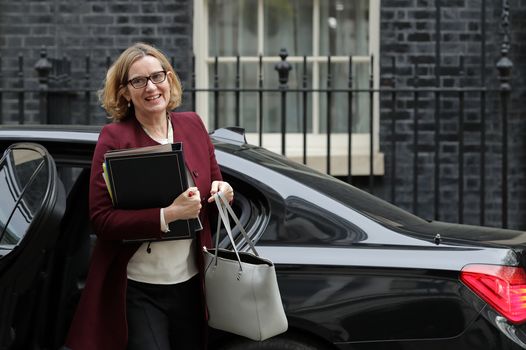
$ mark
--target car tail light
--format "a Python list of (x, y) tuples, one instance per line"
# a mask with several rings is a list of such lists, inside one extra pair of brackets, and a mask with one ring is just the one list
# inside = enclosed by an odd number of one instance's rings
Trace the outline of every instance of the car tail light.
[(460, 276), (461, 281), (474, 291), (478, 295), (512, 323), (523, 323), (526, 319), (526, 273), (523, 268), (505, 266), (473, 264), (475, 265), (468, 265), (462, 269)]

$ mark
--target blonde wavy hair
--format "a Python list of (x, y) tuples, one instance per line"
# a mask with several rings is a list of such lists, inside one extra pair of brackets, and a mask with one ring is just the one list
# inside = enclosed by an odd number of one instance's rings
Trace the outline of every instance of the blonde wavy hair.
[(128, 107), (128, 101), (124, 96), (128, 83), (128, 76), (129, 70), (132, 64), (139, 59), (146, 56), (151, 56), (158, 59), (163, 69), (167, 72), (171, 72), (168, 76), (170, 87), (170, 99), (167, 106), (167, 111), (172, 110), (181, 105), (182, 99), (182, 87), (179, 79), (172, 66), (166, 57), (162, 52), (150, 45), (143, 43), (136, 43), (125, 50), (121, 54), (108, 70), (103, 87), (98, 93), (101, 104), (113, 121), (120, 121), (133, 114), (133, 106)]

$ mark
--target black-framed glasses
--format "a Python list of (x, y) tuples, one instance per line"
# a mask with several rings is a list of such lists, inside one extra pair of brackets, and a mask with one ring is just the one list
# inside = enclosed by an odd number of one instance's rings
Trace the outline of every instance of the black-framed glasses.
[(154, 84), (159, 84), (165, 81), (167, 76), (167, 72), (165, 71), (159, 71), (153, 73), (149, 76), (142, 76), (131, 79), (127, 82), (130, 84), (135, 88), (137, 89), (142, 88), (146, 86), (149, 80)]

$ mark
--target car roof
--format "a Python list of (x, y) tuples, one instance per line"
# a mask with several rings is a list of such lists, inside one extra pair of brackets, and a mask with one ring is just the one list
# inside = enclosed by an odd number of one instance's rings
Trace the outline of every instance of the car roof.
[(23, 141), (28, 142), (49, 141), (73, 141), (81, 143), (86, 143), (95, 144), (102, 126), (89, 125), (2, 125), (0, 128), (0, 140)]
[[(52, 154), (56, 161), (63, 163), (74, 164), (85, 166), (89, 166), (92, 158), (94, 148), (103, 125), (52, 125), (27, 124), (23, 125), (0, 125), (0, 149), (4, 149), (11, 144), (17, 142), (33, 142), (41, 144)], [(235, 149), (254, 148), (257, 146), (247, 145), (243, 129), (235, 127), (217, 129), (211, 133), (211, 137), (217, 149), (231, 152)]]
[[(0, 125), (0, 139), (14, 139), (26, 141), (34, 140), (59, 141), (75, 141), (85, 143), (96, 143), (99, 133), (104, 125), (77, 125), (57, 124), (51, 125), (29, 124), (23, 125)], [(211, 134), (212, 138), (225, 142), (241, 144), (246, 144), (246, 139), (244, 133), (244, 129), (239, 127), (227, 127), (214, 130)]]

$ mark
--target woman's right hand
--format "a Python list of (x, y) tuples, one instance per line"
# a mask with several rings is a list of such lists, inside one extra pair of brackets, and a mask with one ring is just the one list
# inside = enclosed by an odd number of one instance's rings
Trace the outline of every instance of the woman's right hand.
[(176, 220), (185, 220), (199, 217), (198, 216), (202, 206), (199, 191), (197, 187), (191, 187), (177, 197), (170, 206), (164, 208), (164, 212), (165, 220), (167, 224)]

